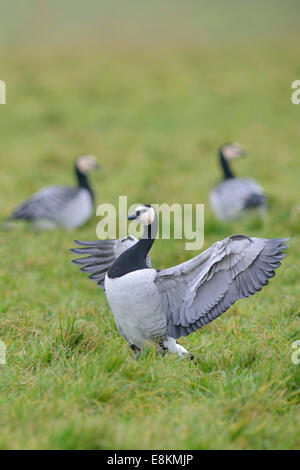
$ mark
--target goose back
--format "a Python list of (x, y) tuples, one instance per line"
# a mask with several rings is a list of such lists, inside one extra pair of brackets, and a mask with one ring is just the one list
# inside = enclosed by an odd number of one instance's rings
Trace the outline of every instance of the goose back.
[(233, 178), (231, 179), (226, 179), (217, 186), (214, 189), (210, 194), (210, 204), (215, 214), (219, 219), (224, 221), (238, 218), (248, 211), (248, 209), (260, 209), (265, 210), (267, 207), (267, 199), (261, 186), (254, 179), (238, 178)]

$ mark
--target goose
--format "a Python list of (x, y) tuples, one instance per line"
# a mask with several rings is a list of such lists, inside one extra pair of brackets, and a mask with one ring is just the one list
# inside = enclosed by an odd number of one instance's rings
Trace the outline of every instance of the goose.
[(234, 176), (230, 166), (230, 161), (245, 155), (245, 153), (239, 144), (235, 143), (231, 143), (223, 146), (220, 150), (220, 161), (223, 171), (223, 181), (216, 186), (210, 193), (210, 204), (214, 213), (219, 220), (226, 221), (237, 219), (244, 215), (251, 213), (257, 213), (264, 215), (267, 209), (267, 199), (262, 188), (255, 180), (247, 178), (238, 178)]
[(95, 157), (91, 155), (85, 155), (77, 158), (75, 162), (75, 170), (78, 186), (76, 187), (56, 185), (45, 187), (32, 195), (31, 198), (24, 202), (15, 209), (8, 220), (17, 220), (22, 219), (33, 223), (36, 228), (43, 229), (51, 229), (61, 227), (67, 229), (73, 229), (82, 225), (91, 217), (94, 205), (94, 194), (89, 183), (87, 175), (90, 171), (98, 168), (99, 166)]
[[(208, 249), (188, 261), (168, 269), (158, 270), (151, 267), (148, 256), (158, 231), (158, 214), (152, 205), (140, 205), (128, 219), (137, 221), (144, 226), (144, 233), (140, 240), (97, 241), (93, 242), (75, 241), (81, 248), (72, 249), (73, 254), (88, 255), (72, 261), (82, 266), (81, 270), (86, 273), (104, 289), (119, 332), (127, 341), (137, 358), (145, 347), (155, 343), (161, 353), (169, 352), (177, 354), (182, 357), (194, 358), (184, 347), (176, 342), (179, 338), (190, 334), (216, 319), (238, 300), (254, 294), (262, 289), (275, 274), (275, 270), (281, 265), (280, 261), (285, 255), (286, 239), (277, 239), (251, 238), (245, 235), (234, 235), (215, 243)], [(124, 242), (124, 248), (122, 252), (115, 249), (121, 247)]]

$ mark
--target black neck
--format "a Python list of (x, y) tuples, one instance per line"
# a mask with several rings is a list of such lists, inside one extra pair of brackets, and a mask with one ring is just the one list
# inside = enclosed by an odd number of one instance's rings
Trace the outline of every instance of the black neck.
[(148, 254), (155, 240), (158, 230), (158, 217), (155, 213), (155, 219), (153, 223), (149, 225), (145, 226), (144, 233), (141, 239), (134, 245), (119, 256), (112, 266), (108, 272), (108, 278), (117, 278), (125, 275), (131, 272), (143, 269), (149, 269), (146, 260)]
[(224, 175), (224, 179), (234, 178), (235, 177), (231, 169), (227, 160), (224, 155), (222, 149), (220, 152), (220, 159), (221, 165), (223, 169)]
[(78, 184), (80, 188), (83, 188), (88, 190), (92, 198), (93, 202), (94, 202), (94, 194), (89, 182), (87, 175), (86, 175), (80, 171), (76, 164), (75, 168), (76, 176), (77, 176)]

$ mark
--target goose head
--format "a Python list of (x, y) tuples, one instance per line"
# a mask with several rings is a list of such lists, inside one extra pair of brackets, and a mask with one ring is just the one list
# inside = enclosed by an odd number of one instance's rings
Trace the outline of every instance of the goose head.
[(220, 151), (220, 152), (227, 161), (232, 160), (233, 160), (240, 157), (245, 156), (245, 152), (242, 148), (240, 144), (236, 143), (230, 143), (223, 145)]
[(140, 223), (145, 226), (151, 225), (155, 221), (156, 215), (155, 209), (150, 205), (142, 204), (144, 205), (138, 205), (136, 208), (134, 213), (128, 217), (128, 220), (136, 220)]
[(81, 173), (85, 175), (91, 171), (95, 170), (100, 168), (99, 162), (98, 164), (96, 157), (92, 155), (85, 155), (77, 158), (76, 163), (76, 167), (79, 171)]

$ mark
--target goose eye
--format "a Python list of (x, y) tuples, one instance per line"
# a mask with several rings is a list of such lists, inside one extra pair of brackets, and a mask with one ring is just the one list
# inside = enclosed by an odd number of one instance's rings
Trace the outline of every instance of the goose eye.
[(142, 212), (138, 211), (136, 213), (137, 216), (140, 216), (140, 213)]

